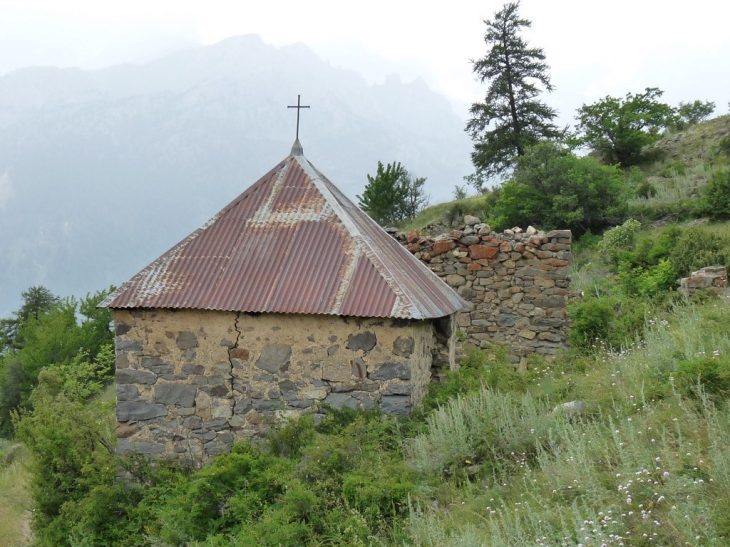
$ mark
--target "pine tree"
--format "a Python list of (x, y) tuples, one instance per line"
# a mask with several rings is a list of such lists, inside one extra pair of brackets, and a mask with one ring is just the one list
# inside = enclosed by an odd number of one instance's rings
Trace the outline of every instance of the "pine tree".
[(557, 115), (556, 111), (537, 99), (542, 90), (549, 92), (553, 90), (548, 73), (549, 66), (544, 62), (545, 56), (541, 48), (529, 48), (527, 42), (519, 36), (520, 30), (531, 26), (531, 22), (518, 16), (519, 2), (507, 4), (489, 20), (484, 21), (487, 27), (484, 39), (489, 49), (485, 57), (472, 62), (474, 72), (480, 82), (489, 84), (484, 102), (473, 104), (470, 110), (471, 116), (466, 129), (475, 142), (472, 154), (472, 161), (479, 175), (478, 180), (504, 173), (514, 165), (515, 158), (524, 155), (526, 149), (544, 138), (554, 138), (561, 135), (552, 121)]

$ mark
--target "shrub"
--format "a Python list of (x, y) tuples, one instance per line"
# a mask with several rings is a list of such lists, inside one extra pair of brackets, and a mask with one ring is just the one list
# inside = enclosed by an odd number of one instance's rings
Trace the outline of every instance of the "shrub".
[(634, 268), (627, 262), (623, 261), (619, 264), (618, 279), (620, 285), (623, 291), (629, 296), (656, 296), (661, 293), (669, 290), (676, 285), (677, 274), (672, 265), (668, 260), (662, 259), (656, 266), (646, 269), (640, 267)]
[(600, 253), (610, 257), (615, 260), (615, 258), (620, 251), (624, 251), (633, 246), (636, 236), (641, 227), (641, 223), (634, 219), (629, 219), (621, 225), (612, 228), (604, 233), (602, 240), (598, 244), (597, 249)]
[(648, 199), (648, 198), (656, 196), (657, 190), (655, 186), (648, 180), (644, 180), (637, 186), (636, 193), (637, 197)]
[(534, 146), (518, 160), (512, 180), (505, 183), (497, 201), (490, 211), (490, 223), (497, 229), (533, 224), (545, 229), (566, 228), (579, 235), (588, 230), (599, 230), (613, 223), (625, 213), (627, 186), (622, 173), (614, 166), (601, 165), (596, 159), (589, 157), (579, 158), (557, 144), (545, 142)]
[(31, 396), (34, 411), (16, 417), (15, 423), (18, 439), (24, 443), (32, 454), (32, 477), (30, 488), (35, 511), (33, 523), (37, 544), (43, 546), (60, 546), (69, 545), (69, 528), (72, 524), (63, 514), (63, 509), (81, 500), (97, 487), (114, 484), (116, 472), (115, 460), (110, 448), (111, 444), (106, 440), (104, 423), (98, 419), (95, 409), (82, 406), (79, 402), (70, 401), (62, 392), (62, 381), (57, 372), (47, 369), (40, 372), (38, 386)]
[(703, 208), (705, 213), (713, 220), (730, 220), (730, 168), (716, 172), (704, 190)]
[(730, 395), (730, 357), (726, 356), (722, 357), (718, 355), (706, 355), (702, 354), (691, 360), (684, 360), (679, 363), (674, 376), (676, 386), (685, 393), (692, 396), (699, 396), (697, 389), (698, 385), (708, 394), (714, 397), (725, 399)]
[(705, 231), (697, 227), (692, 227), (684, 230), (678, 238), (669, 258), (672, 265), (679, 276), (688, 276), (693, 270), (712, 265), (727, 265), (730, 255), (728, 238), (714, 233)]
[(607, 341), (611, 339), (613, 332), (614, 308), (618, 303), (616, 298), (607, 297), (605, 298), (588, 298), (576, 304), (568, 306), (568, 313), (571, 320), (571, 324), (568, 336), (568, 343), (574, 347), (586, 349), (592, 346), (598, 341)]
[(568, 150), (555, 143), (545, 142), (532, 147), (525, 155), (519, 158), (511, 181), (504, 184), (498, 199), (490, 212), (490, 223), (497, 230), (514, 226), (536, 225), (544, 229), (562, 228), (572, 230), (577, 236), (588, 230), (600, 230), (614, 223), (623, 216), (626, 208), (625, 196), (628, 188), (623, 176), (615, 166), (604, 166), (592, 157), (577, 157)]
[(445, 378), (442, 382), (429, 384), (428, 391), (422, 402), (421, 408), (418, 412), (425, 413), (446, 403), (455, 396), (480, 390), (484, 385), (496, 390), (521, 391), (526, 387), (526, 378), (511, 365), (507, 362), (506, 353), (502, 348), (493, 348), (494, 358), (490, 359), (483, 350), (475, 349), (467, 352), (466, 358), (462, 360), (458, 369), (446, 371)]

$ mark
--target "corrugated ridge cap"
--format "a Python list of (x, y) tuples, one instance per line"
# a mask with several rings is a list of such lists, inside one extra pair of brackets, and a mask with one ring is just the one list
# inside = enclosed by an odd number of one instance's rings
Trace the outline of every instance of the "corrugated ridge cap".
[[(418, 319), (442, 317), (468, 307), (467, 303), (419, 260), (393, 240), (399, 250), (394, 252), (403, 260), (407, 261), (421, 271), (433, 284), (433, 288), (451, 303), (451, 310), (428, 310), (424, 303), (432, 301), (432, 297), (422, 290), (416, 295), (413, 287), (407, 287), (398, 281), (404, 272), (394, 271), (381, 258), (379, 253), (390, 249), (373, 248), (374, 241), (364, 236), (357, 225), (357, 220), (342, 208), (341, 202), (357, 213), (364, 214), (325, 176), (303, 156), (296, 156), (295, 158), (331, 206), (337, 215), (361, 247), (364, 253), (386, 282), (402, 301), (399, 305), (408, 307), (412, 317)], [(394, 238), (375, 222), (371, 221), (373, 227), (389, 242)], [(393, 316), (398, 316), (397, 310), (399, 303), (397, 299), (393, 311)]]

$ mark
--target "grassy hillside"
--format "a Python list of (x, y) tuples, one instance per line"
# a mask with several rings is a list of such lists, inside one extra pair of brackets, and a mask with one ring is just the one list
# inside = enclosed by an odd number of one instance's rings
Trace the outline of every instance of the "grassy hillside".
[(30, 544), (30, 515), (31, 499), (27, 490), (28, 472), (25, 466), (28, 456), (27, 451), (17, 444), (6, 440), (0, 440), (0, 545), (11, 547), (22, 547)]
[[(116, 460), (107, 449), (113, 441), (111, 391), (89, 402), (72, 396), (85, 381), (79, 374), (64, 384), (54, 371), (43, 371), (33, 401), (37, 409), (17, 426), (32, 450), (30, 490), (34, 494), (36, 545), (77, 547), (91, 545), (168, 547), (275, 546), (554, 547), (729, 545), (730, 541), (730, 451), (730, 292), (684, 296), (676, 292), (676, 278), (700, 266), (730, 263), (730, 223), (702, 220), (708, 187), (729, 161), (723, 148), (730, 124), (727, 116), (666, 137), (655, 146), (664, 156), (624, 176), (633, 193), (621, 225), (600, 235), (587, 232), (574, 247), (572, 289), (578, 295), (570, 305), (572, 345), (551, 361), (531, 357), (525, 373), (508, 364), (503, 347), (472, 353), (438, 385), (433, 383), (421, 409), (405, 420), (373, 413), (332, 412), (318, 425), (306, 417), (274, 429), (262, 443), (242, 443), (198, 472), (159, 464), (154, 470), (143, 459)], [(432, 207), (405, 229), (449, 226), (465, 213), (488, 219), (493, 198), (482, 196)], [(20, 469), (5, 490), (16, 493), (10, 506), (0, 506), (0, 521), (22, 541), (24, 476)], [(14, 472), (0, 469), (0, 488)], [(129, 480), (116, 480), (121, 468)]]

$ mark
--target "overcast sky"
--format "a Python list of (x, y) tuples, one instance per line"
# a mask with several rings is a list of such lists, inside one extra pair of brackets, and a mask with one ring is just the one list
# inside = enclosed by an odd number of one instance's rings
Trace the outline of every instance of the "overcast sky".
[[(373, 82), (392, 72), (399, 72), (405, 81), (421, 75), (433, 88), (449, 96), (464, 116), (466, 105), (482, 97), (484, 88), (474, 81), (469, 60), (485, 54), (483, 19), (490, 18), (504, 3), (493, 0), (414, 1), (410, 0), (368, 0), (362, 3), (339, 0), (123, 0), (1, 0), (0, 5), (0, 75), (20, 67), (34, 65), (74, 66), (97, 68), (120, 62), (141, 62), (186, 45), (211, 44), (234, 35), (257, 33), (268, 43), (279, 46), (302, 41), (335, 65), (358, 69)], [(534, 23), (527, 36), (531, 44), (544, 48), (556, 91), (546, 100), (560, 111), (562, 123), (571, 122), (576, 108), (608, 94), (622, 95), (652, 86), (666, 90), (665, 100), (671, 104), (698, 99), (716, 101), (718, 114), (727, 113), (730, 96), (730, 1), (716, 0), (523, 0), (520, 14)]]

